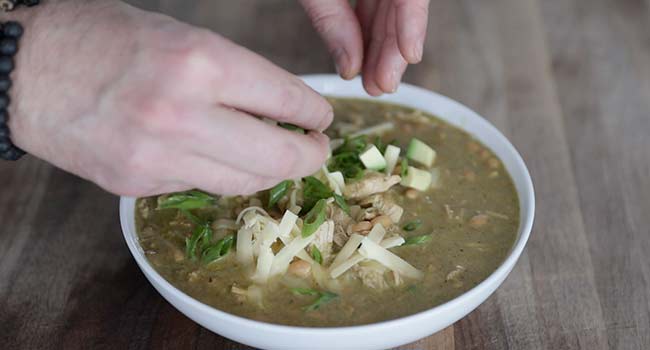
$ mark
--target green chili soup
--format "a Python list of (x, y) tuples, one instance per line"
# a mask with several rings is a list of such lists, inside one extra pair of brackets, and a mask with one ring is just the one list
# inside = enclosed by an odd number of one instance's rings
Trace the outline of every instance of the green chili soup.
[[(323, 327), (360, 325), (398, 318), (425, 310), (452, 299), (480, 283), (502, 263), (513, 245), (519, 225), (519, 202), (512, 180), (499, 159), (488, 149), (465, 132), (424, 112), (401, 106), (364, 100), (331, 98), (336, 118), (327, 132), (331, 140), (331, 156), (319, 172), (303, 179), (287, 179), (271, 189), (251, 196), (224, 197), (195, 190), (138, 199), (136, 206), (136, 226), (140, 243), (150, 263), (171, 284), (196, 299), (223, 311), (256, 320), (285, 325)], [(296, 132), (305, 132), (293, 125), (278, 125)]]

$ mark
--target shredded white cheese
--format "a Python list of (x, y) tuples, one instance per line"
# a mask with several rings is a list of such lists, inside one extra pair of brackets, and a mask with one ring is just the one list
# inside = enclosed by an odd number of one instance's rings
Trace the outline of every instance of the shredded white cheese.
[(359, 253), (368, 259), (372, 259), (377, 261), (388, 268), (399, 273), (400, 275), (416, 279), (422, 278), (423, 273), (398, 256), (384, 248), (375, 242), (374, 242), (367, 237), (362, 240), (362, 244), (359, 249)]
[(368, 234), (367, 238), (357, 234), (353, 234), (341, 250), (330, 267), (330, 274), (332, 278), (336, 278), (358, 263), (364, 260), (366, 258), (357, 252), (356, 251), (360, 244), (364, 239), (368, 239), (374, 242), (380, 242), (386, 234), (386, 231), (381, 224), (376, 224)]
[(390, 237), (382, 240), (380, 244), (382, 247), (387, 249), (395, 247), (400, 246), (405, 242), (404, 238), (400, 236), (393, 236), (395, 237)]
[(289, 238), (294, 227), (299, 217), (294, 213), (288, 210), (284, 214), (279, 226), (279, 236), (282, 240), (282, 238)]
[(337, 278), (352, 267), (365, 259), (365, 257), (358, 253), (354, 253), (350, 258), (344, 261), (338, 265), (330, 269), (330, 276), (333, 278)]
[(364, 237), (358, 234), (352, 234), (346, 243), (343, 247), (339, 252), (330, 266), (330, 272), (339, 265), (350, 258), (358, 248), (361, 242)]
[(345, 182), (343, 174), (339, 171), (334, 172), (330, 173), (326, 165), (323, 165), (321, 169), (327, 180), (329, 187), (337, 194), (341, 196), (345, 189)]
[(257, 206), (252, 206), (244, 209), (240, 212), (236, 220), (236, 224), (239, 224), (244, 216), (245, 215), (249, 212), (253, 211), (257, 211), (263, 214), (267, 217), (271, 216), (262, 208)]
[(246, 265), (253, 264), (254, 260), (253, 251), (253, 243), (252, 239), (253, 235), (253, 232), (251, 228), (241, 227), (237, 233), (236, 256), (237, 260), (241, 263)]
[(360, 130), (349, 135), (352, 138), (359, 136), (365, 135), (382, 134), (393, 129), (394, 129), (394, 123), (392, 122), (385, 122), (377, 125)]
[(385, 173), (388, 175), (392, 174), (397, 164), (400, 153), (400, 148), (396, 146), (392, 145), (387, 145), (386, 149), (384, 153), (384, 156), (386, 163)]
[(287, 245), (281, 249), (275, 257), (271, 270), (271, 276), (285, 273), (291, 261), (298, 253), (309, 245), (314, 239), (315, 235), (310, 235), (308, 238), (300, 237), (293, 240)]
[(274, 257), (275, 257), (270, 247), (271, 246), (264, 246), (260, 248), (260, 253), (258, 257), (256, 269), (254, 275), (250, 278), (257, 283), (261, 284), (265, 284), (268, 280), (270, 273), (271, 267), (273, 263)]
[(368, 239), (376, 243), (378, 243), (382, 240), (386, 233), (386, 231), (384, 227), (380, 224), (375, 224), (367, 236)]

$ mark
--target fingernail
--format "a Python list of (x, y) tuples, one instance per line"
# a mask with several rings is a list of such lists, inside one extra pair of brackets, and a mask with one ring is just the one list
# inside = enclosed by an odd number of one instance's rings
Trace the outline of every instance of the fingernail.
[(399, 84), (401, 80), (401, 78), (399, 70), (396, 66), (391, 72), (391, 75), (392, 87), (390, 92), (392, 93), (396, 92)]
[(348, 75), (348, 71), (350, 66), (350, 62), (349, 57), (346, 51), (342, 48), (338, 48), (334, 50), (333, 55), (335, 61), (335, 65), (337, 73), (338, 74), (345, 79), (349, 79)]
[(422, 60), (423, 52), (423, 41), (422, 39), (418, 39), (413, 49), (413, 55), (417, 61), (418, 62), (420, 62)]

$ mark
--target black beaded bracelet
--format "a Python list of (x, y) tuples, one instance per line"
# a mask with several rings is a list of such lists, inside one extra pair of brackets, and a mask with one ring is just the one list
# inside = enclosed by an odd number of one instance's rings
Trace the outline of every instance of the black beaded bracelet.
[[(23, 156), (25, 152), (13, 144), (8, 126), (8, 118), (9, 120), (8, 108), (10, 103), (9, 90), (12, 85), (10, 75), (14, 68), (14, 58), (18, 50), (18, 44), (23, 32), (23, 27), (17, 22), (10, 21), (0, 25), (0, 159), (9, 160), (17, 160)], [(0, 0), (0, 9), (6, 11), (10, 11), (17, 5), (33, 6), (39, 4), (40, 0)]]
[(14, 68), (14, 57), (18, 49), (18, 42), (23, 32), (22, 26), (16, 22), (8, 22), (1, 24), (0, 39), (0, 158), (6, 160), (17, 160), (26, 153), (12, 143), (8, 126), (8, 108), (10, 103), (9, 90), (12, 84), (10, 75)]

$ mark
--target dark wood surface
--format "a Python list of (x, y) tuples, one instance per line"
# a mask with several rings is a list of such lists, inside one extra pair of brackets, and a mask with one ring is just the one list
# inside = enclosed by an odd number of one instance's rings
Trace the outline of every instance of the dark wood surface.
[[(650, 349), (650, 0), (432, 0), (429, 32), (423, 63), (408, 70), (405, 80), (455, 98), (488, 118), (511, 139), (529, 165), (537, 191), (537, 217), (531, 240), (513, 272), (497, 293), (470, 315), (441, 332), (399, 349)], [(94, 186), (33, 158), (0, 166), (0, 349), (248, 349), (207, 331), (182, 315), (161, 298), (140, 273), (124, 244), (118, 222), (118, 199)], [(212, 29), (256, 51), (296, 74), (334, 71), (327, 53), (295, 1), (269, 0), (224, 1), (139, 0), (132, 3)]]

